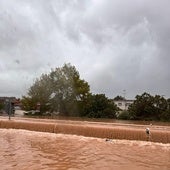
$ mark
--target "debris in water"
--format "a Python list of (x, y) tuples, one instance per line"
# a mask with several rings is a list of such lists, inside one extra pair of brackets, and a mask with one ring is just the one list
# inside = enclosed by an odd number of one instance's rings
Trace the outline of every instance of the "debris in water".
[(111, 142), (113, 140), (106, 138), (105, 142), (106, 140), (106, 142), (110, 141)]

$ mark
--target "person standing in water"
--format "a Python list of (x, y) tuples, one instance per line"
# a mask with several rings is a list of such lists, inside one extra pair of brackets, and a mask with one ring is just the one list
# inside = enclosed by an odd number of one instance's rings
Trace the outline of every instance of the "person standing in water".
[(150, 139), (150, 130), (148, 126), (145, 131), (147, 136), (147, 141), (151, 140)]

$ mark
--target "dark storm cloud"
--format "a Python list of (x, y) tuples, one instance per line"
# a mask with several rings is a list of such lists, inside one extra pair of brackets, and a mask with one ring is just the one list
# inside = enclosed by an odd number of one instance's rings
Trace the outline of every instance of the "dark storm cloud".
[(42, 73), (47, 72), (53, 67), (62, 66), (64, 62), (71, 62), (79, 71), (82, 78), (89, 82), (91, 89), (94, 93), (104, 93), (111, 98), (117, 95), (122, 95), (124, 89), (126, 89), (127, 96), (132, 98), (137, 94), (146, 91), (155, 94), (170, 96), (169, 81), (170, 83), (169, 69), (170, 59), (169, 55), (170, 47), (170, 24), (168, 17), (170, 14), (170, 2), (167, 0), (126, 0), (128, 1), (118, 0), (107, 1), (101, 0), (88, 0), (84, 1), (78, 0), (45, 0), (2, 0), (0, 3), (0, 82), (1, 95), (23, 95), (34, 79)]

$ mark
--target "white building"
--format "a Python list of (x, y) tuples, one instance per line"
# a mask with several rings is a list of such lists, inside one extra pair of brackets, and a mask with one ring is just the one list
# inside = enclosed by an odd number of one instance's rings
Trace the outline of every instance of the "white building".
[(123, 110), (127, 110), (129, 106), (130, 105), (135, 101), (133, 100), (114, 100), (114, 102), (117, 106), (119, 108), (123, 111)]

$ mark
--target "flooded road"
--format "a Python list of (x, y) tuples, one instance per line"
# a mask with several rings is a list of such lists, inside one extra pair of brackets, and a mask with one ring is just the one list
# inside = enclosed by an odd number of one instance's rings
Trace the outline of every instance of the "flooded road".
[(106, 141), (105, 139), (80, 136), (49, 133), (28, 131), (26, 130), (0, 129), (0, 165), (2, 170), (31, 170), (43, 169), (46, 170), (89, 170), (93, 169), (106, 170), (133, 170), (170, 170), (170, 144), (165, 144), (141, 141), (115, 140)]

